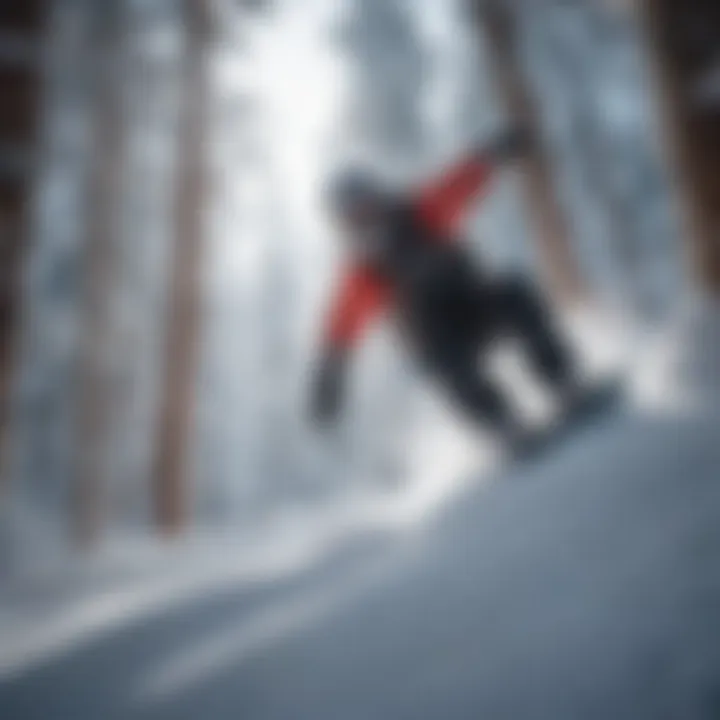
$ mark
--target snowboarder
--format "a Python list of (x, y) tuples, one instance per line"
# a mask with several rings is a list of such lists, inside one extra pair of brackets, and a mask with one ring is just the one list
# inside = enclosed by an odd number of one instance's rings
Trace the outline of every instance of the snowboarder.
[(438, 181), (400, 198), (387, 191), (373, 177), (355, 169), (342, 174), (330, 190), (331, 211), (347, 243), (348, 262), (331, 307), (313, 394), (313, 414), (317, 422), (324, 425), (335, 420), (341, 410), (349, 359), (369, 323), (385, 311), (391, 310), (403, 338), (426, 371), (440, 383), (455, 402), (469, 417), (499, 437), (514, 454), (523, 455), (532, 443), (533, 435), (511, 409), (499, 387), (489, 379), (482, 367), (483, 354), (497, 337), (510, 334), (522, 341), (537, 373), (554, 390), (563, 405), (570, 405), (576, 395), (576, 375), (566, 347), (554, 329), (546, 305), (532, 285), (522, 278), (489, 277), (467, 254), (459, 240), (459, 224), (468, 208), (485, 190), (497, 169), (533, 151), (532, 144), (523, 132), (510, 129), (472, 153)]

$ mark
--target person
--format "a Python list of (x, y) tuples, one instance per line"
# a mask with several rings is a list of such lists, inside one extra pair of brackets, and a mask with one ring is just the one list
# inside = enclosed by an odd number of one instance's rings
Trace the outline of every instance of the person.
[(496, 338), (510, 334), (521, 340), (535, 369), (564, 404), (570, 402), (576, 388), (574, 363), (554, 327), (546, 304), (530, 282), (521, 278), (492, 277), (467, 253), (459, 239), (460, 224), (471, 205), (486, 192), (497, 170), (533, 152), (532, 142), (521, 129), (506, 130), (462, 160), (439, 179), (401, 198), (385, 189), (374, 177), (356, 169), (344, 172), (330, 189), (330, 209), (347, 243), (348, 262), (331, 305), (313, 389), (312, 408), (314, 419), (323, 426), (336, 421), (342, 408), (351, 355), (371, 322), (388, 311), (394, 316), (402, 336), (424, 368), (472, 420), (494, 434), (516, 454), (527, 453), (533, 437), (507, 401), (500, 387), (490, 379), (481, 362)]

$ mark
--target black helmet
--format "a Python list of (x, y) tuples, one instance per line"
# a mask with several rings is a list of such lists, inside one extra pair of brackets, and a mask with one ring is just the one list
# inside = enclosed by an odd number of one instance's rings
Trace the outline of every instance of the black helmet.
[(351, 213), (360, 208), (371, 207), (381, 203), (385, 195), (382, 185), (371, 173), (358, 169), (350, 169), (342, 172), (332, 180), (328, 194), (329, 203), (333, 211), (342, 214)]

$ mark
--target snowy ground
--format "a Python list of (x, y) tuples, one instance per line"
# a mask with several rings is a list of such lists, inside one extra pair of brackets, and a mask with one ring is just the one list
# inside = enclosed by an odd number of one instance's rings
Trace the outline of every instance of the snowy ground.
[[(96, 620), (63, 632), (56, 618), (46, 618), (58, 642), (32, 647), (13, 634), (15, 655), (5, 651), (0, 676), (0, 715), (9, 720), (52, 717), (91, 718), (211, 718), (340, 720), (446, 718), (588, 718), (689, 720), (720, 717), (720, 431), (717, 387), (717, 308), (709, 307), (687, 318), (667, 347), (683, 353), (654, 350), (639, 371), (636, 401), (626, 415), (579, 438), (574, 444), (537, 465), (498, 475), (495, 482), (467, 486), (434, 513), (415, 517), (415, 522), (371, 523), (297, 551), (292, 562), (263, 560), (242, 570), (216, 550), (201, 575), (167, 571), (167, 587), (144, 583), (119, 595), (115, 587), (100, 604), (97, 595), (74, 609), (75, 617)], [(669, 403), (670, 374), (677, 392)]]

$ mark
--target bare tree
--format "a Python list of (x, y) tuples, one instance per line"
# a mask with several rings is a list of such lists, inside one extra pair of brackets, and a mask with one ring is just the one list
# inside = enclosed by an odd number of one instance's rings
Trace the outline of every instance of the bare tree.
[(200, 285), (203, 248), (203, 214), (206, 179), (205, 164), (208, 88), (206, 55), (211, 33), (211, 10), (209, 0), (183, 0), (186, 34), (183, 64), (183, 81), (175, 217), (175, 244), (170, 270), (169, 311), (161, 392), (156, 461), (154, 471), (154, 505), (156, 521), (163, 532), (172, 534), (181, 531), (189, 515), (189, 438), (195, 402), (199, 346), (201, 291)]
[(648, 47), (654, 65), (669, 150), (677, 186), (686, 214), (690, 254), (695, 277), (700, 286), (715, 292), (720, 289), (720, 90), (720, 8), (715, 0), (685, 0), (681, 3), (670, 0), (642, 0), (637, 7), (645, 28)]
[(20, 288), (19, 284), (27, 232), (28, 198), (32, 188), (37, 129), (38, 105), (41, 82), (40, 50), (45, 29), (47, 8), (41, 0), (22, 2), (5, 2), (0, 5), (0, 83), (3, 87), (0, 115), (0, 435), (4, 436), (7, 400), (9, 395), (18, 325)]
[(84, 257), (80, 365), (80, 404), (76, 480), (73, 494), (76, 536), (81, 543), (88, 544), (95, 540), (100, 532), (103, 498), (107, 485), (105, 455), (108, 445), (109, 384), (108, 365), (110, 303), (114, 286), (115, 250), (123, 151), (122, 103), (120, 78), (123, 52), (122, 7), (120, 0), (112, 0), (98, 7), (95, 25), (93, 53), (97, 60), (94, 94), (94, 121), (93, 174), (91, 178), (88, 227)]
[(541, 145), (538, 114), (530, 87), (524, 75), (519, 55), (516, 20), (511, 9), (501, 0), (475, 0), (474, 7), (479, 27), (485, 36), (486, 57), (490, 74), (494, 79), (499, 97), (510, 120), (524, 126), (533, 134), (536, 148), (524, 166), (524, 195), (539, 247), (541, 267), (549, 289), (560, 302), (573, 303), (584, 297), (587, 291), (573, 252), (566, 222), (555, 190), (550, 160)]
[(607, 24), (608, 8), (576, 8), (576, 13), (582, 13), (582, 26), (570, 42), (567, 34), (559, 33), (546, 40), (552, 61), (552, 71), (562, 84), (569, 97), (568, 140), (572, 145), (579, 169), (578, 180), (601, 214), (606, 232), (614, 275), (619, 278), (618, 287), (626, 310), (640, 312), (645, 304), (642, 292), (640, 242), (635, 226), (632, 207), (639, 202), (625, 187), (625, 193), (614, 180), (618, 165), (615, 148), (599, 113), (599, 74), (595, 69), (602, 64), (605, 40), (602, 36)]

